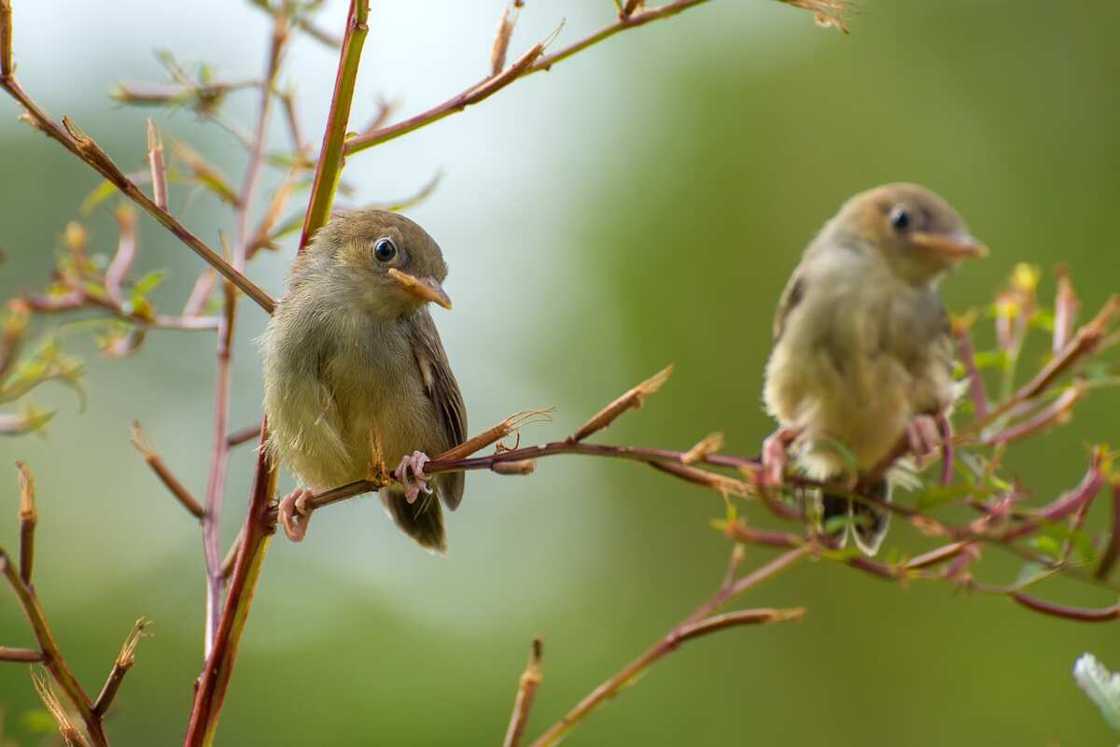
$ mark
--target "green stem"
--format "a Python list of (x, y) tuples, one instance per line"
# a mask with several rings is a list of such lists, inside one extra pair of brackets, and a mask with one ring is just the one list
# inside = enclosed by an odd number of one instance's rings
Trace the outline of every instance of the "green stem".
[(317, 230), (327, 223), (344, 163), (344, 145), (361, 53), (368, 30), (369, 0), (351, 0), (346, 33), (342, 46), (332, 101), (299, 246), (302, 253)]

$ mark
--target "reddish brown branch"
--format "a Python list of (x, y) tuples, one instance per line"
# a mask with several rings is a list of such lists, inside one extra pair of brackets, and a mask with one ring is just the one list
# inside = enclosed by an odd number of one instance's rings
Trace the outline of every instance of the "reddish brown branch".
[(574, 727), (609, 699), (613, 697), (653, 664), (676, 649), (685, 641), (734, 626), (784, 621), (798, 619), (804, 614), (804, 609), (781, 610), (765, 609), (744, 611), (709, 617), (711, 613), (735, 596), (788, 568), (806, 555), (811, 549), (806, 546), (788, 551), (749, 575), (733, 581), (726, 580), (714, 595), (661, 639), (643, 653), (597, 687), (546, 731), (533, 743), (533, 747), (548, 747), (557, 743)]
[(19, 663), (36, 663), (44, 661), (44, 655), (42, 652), (28, 649), (14, 648), (0, 646), (0, 661), (14, 662)]
[(519, 684), (511, 717), (503, 743), (503, 747), (519, 747), (526, 727), (537, 689), (542, 681), (543, 677), (541, 668), (542, 652), (542, 642), (540, 638), (535, 638), (532, 643), (528, 662), (519, 680)]
[(118, 691), (125, 675), (131, 668), (135, 662), (135, 651), (150, 622), (145, 618), (140, 618), (134, 625), (122, 646), (109, 675), (100, 693), (92, 707), (94, 712), (100, 716), (104, 716), (110, 706)]
[[(119, 168), (102, 148), (65, 116), (60, 125), (51, 119), (22, 88), (11, 73), (0, 76), (0, 85), (25, 109), (25, 118), (36, 128), (60, 144), (99, 173), (129, 199), (138, 205), (209, 264), (224, 276), (268, 313), (272, 313), (275, 303), (269, 295), (231, 265), (182, 224), (170, 213), (150, 198)], [(10, 35), (10, 26), (5, 23), (4, 27)]]
[(255, 440), (259, 438), (261, 426), (258, 423), (230, 433), (226, 441), (228, 447), (233, 447)]
[(43, 662), (57, 684), (65, 693), (81, 717), (93, 747), (107, 747), (107, 741), (99, 715), (93, 711), (92, 702), (66, 662), (49, 626), (45, 614), (33, 587), (24, 582), (16, 572), (4, 550), (0, 547), (0, 574), (4, 575), (16, 595), (35, 636), (43, 655)]
[(192, 516), (201, 521), (206, 516), (206, 510), (193, 496), (190, 492), (173, 474), (149, 443), (138, 421), (133, 421), (131, 429), (131, 441), (134, 446), (141, 454), (148, 465), (169, 491)]
[(35, 488), (33, 475), (24, 463), (16, 461), (16, 465), (19, 475), (20, 504), (19, 509), (20, 541), (20, 577), (23, 583), (30, 586), (34, 559), (34, 550), (35, 530), (38, 519), (38, 514), (35, 499)]
[(568, 439), (574, 442), (582, 441), (591, 435), (607, 427), (620, 415), (630, 409), (640, 408), (645, 399), (659, 390), (671, 375), (673, 366), (669, 365), (658, 373), (629, 390), (591, 417)]
[(1085, 608), (1065, 606), (1045, 601), (1021, 592), (1012, 592), (1008, 595), (1015, 601), (1024, 607), (1043, 614), (1081, 622), (1109, 622), (1120, 618), (1120, 604), (1104, 608)]
[(275, 521), (269, 511), (276, 488), (276, 474), (269, 463), (263, 444), (267, 437), (266, 426), (262, 432), (254, 482), (242, 536), (213, 648), (199, 679), (184, 743), (185, 747), (198, 747), (212, 743), (244, 629), (255, 593), (262, 565), (275, 528)]

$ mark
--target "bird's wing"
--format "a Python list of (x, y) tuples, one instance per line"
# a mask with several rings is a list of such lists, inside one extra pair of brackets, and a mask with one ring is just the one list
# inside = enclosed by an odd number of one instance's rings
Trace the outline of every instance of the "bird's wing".
[(779, 341), (784, 331), (789, 314), (801, 302), (804, 297), (806, 286), (805, 275), (799, 266), (790, 278), (781, 296), (773, 321), (773, 339), (775, 343)]
[[(427, 311), (423, 309), (415, 318), (415, 323), (411, 326), (413, 351), (426, 392), (434, 405), (446, 437), (448, 448), (463, 442), (466, 437), (467, 420), (465, 407), (460, 391), (433, 321)], [(441, 496), (448, 508), (454, 510), (462, 499), (464, 476), (462, 472), (446, 473), (441, 482)]]

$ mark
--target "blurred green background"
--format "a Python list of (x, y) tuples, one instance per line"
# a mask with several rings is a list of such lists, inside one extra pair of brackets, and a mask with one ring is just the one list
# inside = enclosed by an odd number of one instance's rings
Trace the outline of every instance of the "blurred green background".
[[(351, 160), (347, 176), (363, 201), (406, 196), (441, 168), (445, 176), (433, 197), (411, 212), (445, 247), (455, 311), (436, 315), (475, 427), (519, 409), (556, 404), (555, 423), (526, 430), (529, 443), (567, 433), (597, 407), (671, 361), (677, 372), (661, 394), (602, 436), (608, 441), (685, 448), (713, 429), (726, 432), (729, 450), (753, 454), (771, 426), (759, 403), (772, 309), (803, 245), (849, 194), (887, 180), (918, 180), (951, 199), (994, 252), (946, 282), (946, 302), (958, 311), (987, 302), (1017, 261), (1069, 264), (1088, 312), (1117, 289), (1115, 207), (1120, 200), (1119, 7), (1103, 3), (863, 0), (847, 35), (815, 27), (809, 14), (764, 0), (717, 1), (610, 41), (449, 120)], [(545, 640), (545, 676), (529, 731), (538, 732), (707, 597), (723, 572), (728, 543), (708, 525), (724, 513), (720, 498), (631, 464), (557, 457), (528, 479), (472, 474), (463, 508), (451, 517), (449, 558), (427, 557), (391, 527), (374, 499), (353, 501), (318, 514), (302, 546), (278, 538), (269, 555), (219, 734), (223, 745), (498, 744), (531, 637)], [(1032, 615), (1006, 601), (919, 584), (904, 589), (825, 563), (810, 563), (749, 594), (744, 605), (809, 607), (804, 622), (723, 633), (686, 645), (572, 734), (571, 745), (1111, 745), (1117, 740), (1069, 676), (1076, 656), (1087, 650), (1120, 668), (1116, 625), (1080, 625)], [(38, 476), (41, 512), (36, 583), (62, 646), (88, 689), (97, 689), (133, 619), (145, 614), (155, 621), (108, 725), (117, 745), (164, 745), (181, 740), (200, 663), (203, 586), (199, 532), (128, 445), (128, 422), (138, 417), (173, 469), (201, 496), (208, 459), (214, 338), (199, 333), (155, 333), (133, 360), (100, 360), (85, 334), (71, 329), (64, 342), (88, 360), (89, 405), (80, 413), (70, 392), (45, 387), (32, 400), (60, 411), (45, 437), (0, 440), (0, 465), (25, 459)], [(253, 76), (263, 58), (269, 22), (246, 4), (124, 2), (109, 15), (100, 3), (16, 3), (16, 54), (24, 84), (53, 114), (70, 113), (129, 170), (143, 166), (143, 111), (122, 108), (102, 95), (114, 81), (159, 78), (151, 49), (170, 48), (182, 61), (208, 61), (227, 77)], [(501, 3), (409, 2), (376, 2), (354, 119), (358, 125), (374, 112), (376, 93), (400, 99), (407, 115), (481, 78)], [(61, 149), (15, 121), (16, 107), (0, 102), (0, 297), (43, 286), (65, 225), (97, 179)], [(1089, 443), (1116, 439), (1118, 396), (1094, 392), (1073, 424), (1015, 451), (1012, 468), (1042, 501), (1079, 480)], [(516, 54), (568, 17), (559, 44), (610, 21), (612, 2), (533, 1), (524, 9), (513, 43)], [(301, 40), (288, 61), (309, 138), (318, 143), (336, 56)], [(191, 254), (144, 218), (140, 268), (171, 271), (158, 295), (167, 311), (179, 307), (200, 265)], [(248, 425), (259, 415), (260, 382), (253, 342), (264, 316), (245, 302), (237, 336), (233, 424)], [(230, 137), (182, 112), (155, 114), (168, 139), (183, 137), (236, 176), (244, 158)], [(4, 734), (37, 745), (27, 714), (39, 707), (23, 666), (0, 666)], [(231, 222), (209, 196), (178, 190), (171, 206), (209, 242)], [(246, 446), (232, 460), (223, 527), (228, 542), (243, 516), (252, 456)], [(0, 645), (31, 645), (32, 639), (10, 592), (0, 591)], [(13, 469), (0, 483), (0, 545), (16, 547), (16, 480)], [(293, 248), (255, 264), (253, 277), (279, 295)], [(108, 205), (89, 220), (95, 250), (111, 252), (115, 236)], [(1051, 593), (1068, 603), (1111, 604), (1105, 593), (1059, 585)], [(898, 523), (890, 541), (905, 551), (930, 546)], [(982, 568), (993, 581), (1014, 579), (1016, 567), (999, 558)], [(229, 117), (247, 122), (253, 97), (231, 99)], [(345, 3), (333, 2), (321, 17), (340, 29)]]

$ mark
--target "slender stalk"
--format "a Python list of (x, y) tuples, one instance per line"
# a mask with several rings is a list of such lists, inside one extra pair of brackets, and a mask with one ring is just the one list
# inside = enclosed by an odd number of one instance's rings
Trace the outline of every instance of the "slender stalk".
[(20, 577), (24, 584), (30, 586), (34, 559), (34, 550), (35, 530), (38, 519), (38, 514), (35, 499), (35, 492), (34, 479), (30, 471), (23, 462), (17, 462), (16, 466), (19, 473), (20, 495), (19, 521), (20, 527)]
[[(267, 456), (267, 424), (262, 421), (254, 486), (223, 610), (219, 619), (211, 650), (199, 681), (184, 744), (188, 747), (197, 747), (212, 743), (265, 556), (276, 525), (270, 510), (276, 487), (276, 473)], [(348, 119), (362, 45), (366, 34), (369, 8), (368, 0), (352, 0), (340, 60), (328, 124), (309, 203), (300, 250), (305, 247), (310, 236), (326, 222), (342, 165), (342, 144)], [(220, 432), (215, 429), (215, 449), (228, 453), (227, 429), (224, 423)], [(220, 582), (223, 574), (215, 551), (212, 564), (208, 548), (208, 572), (215, 572)]]
[(276, 472), (272, 469), (263, 446), (268, 434), (262, 433), (255, 478), (243, 531), (243, 539), (238, 550), (213, 648), (197, 684), (187, 732), (184, 742), (185, 747), (199, 747), (212, 744), (247, 618), (250, 611), (262, 565), (275, 529), (275, 522), (268, 513), (276, 489)]
[(535, 697), (536, 691), (544, 678), (541, 669), (542, 652), (543, 653), (541, 638), (537, 638), (532, 641), (529, 659), (520, 678), (512, 714), (503, 743), (503, 747), (518, 747), (525, 730)]
[(33, 588), (24, 582), (16, 572), (4, 550), (0, 547), (0, 571), (6, 578), (16, 595), (42, 651), (44, 664), (80, 715), (94, 747), (107, 747), (108, 743), (99, 715), (94, 712), (91, 701), (65, 660), (51, 630), (44, 611)]
[(14, 662), (19, 663), (38, 663), (44, 661), (44, 654), (40, 651), (18, 648), (13, 648), (0, 646), (0, 661)]
[(148, 442), (146, 437), (138, 421), (133, 421), (131, 431), (131, 442), (144, 458), (145, 462), (180, 504), (193, 516), (201, 521), (206, 515), (206, 510), (170, 470)]
[(369, 0), (351, 0), (345, 36), (343, 40), (332, 100), (299, 246), (301, 252), (309, 243), (311, 238), (328, 220), (344, 162), (344, 145), (360, 58), (368, 28)]
[(811, 547), (807, 545), (786, 552), (753, 573), (734, 581), (725, 582), (712, 598), (707, 601), (643, 653), (597, 687), (546, 731), (533, 743), (533, 747), (548, 747), (557, 743), (573, 728), (609, 699), (613, 697), (653, 664), (676, 649), (685, 641), (733, 626), (785, 621), (801, 618), (805, 609), (779, 610), (767, 609), (740, 611), (712, 617), (707, 616), (735, 596), (778, 574), (798, 561), (811, 551)]
[(123, 681), (124, 677), (135, 663), (135, 652), (140, 640), (144, 637), (145, 630), (151, 622), (145, 618), (138, 619), (129, 634), (124, 641), (108, 677), (92, 708), (95, 713), (102, 717), (107, 712)]
[(61, 125), (54, 122), (30, 97), (12, 76), (0, 77), (0, 84), (25, 110), (28, 120), (38, 129), (60, 144), (99, 173), (129, 199), (137, 204), (206, 262), (247, 295), (268, 314), (272, 313), (275, 303), (271, 297), (196, 236), (168, 211), (163, 209), (130, 180), (95, 141), (76, 127), (71, 120), (64, 118)]
[(453, 97), (403, 121), (366, 132), (347, 141), (345, 147), (346, 156), (357, 153), (397, 138), (445, 118), (485, 99), (519, 79), (538, 72), (550, 70), (552, 66), (623, 31), (678, 14), (709, 0), (677, 0), (662, 6), (638, 10), (552, 54), (543, 55), (543, 43), (538, 45), (507, 69), (493, 74)]

